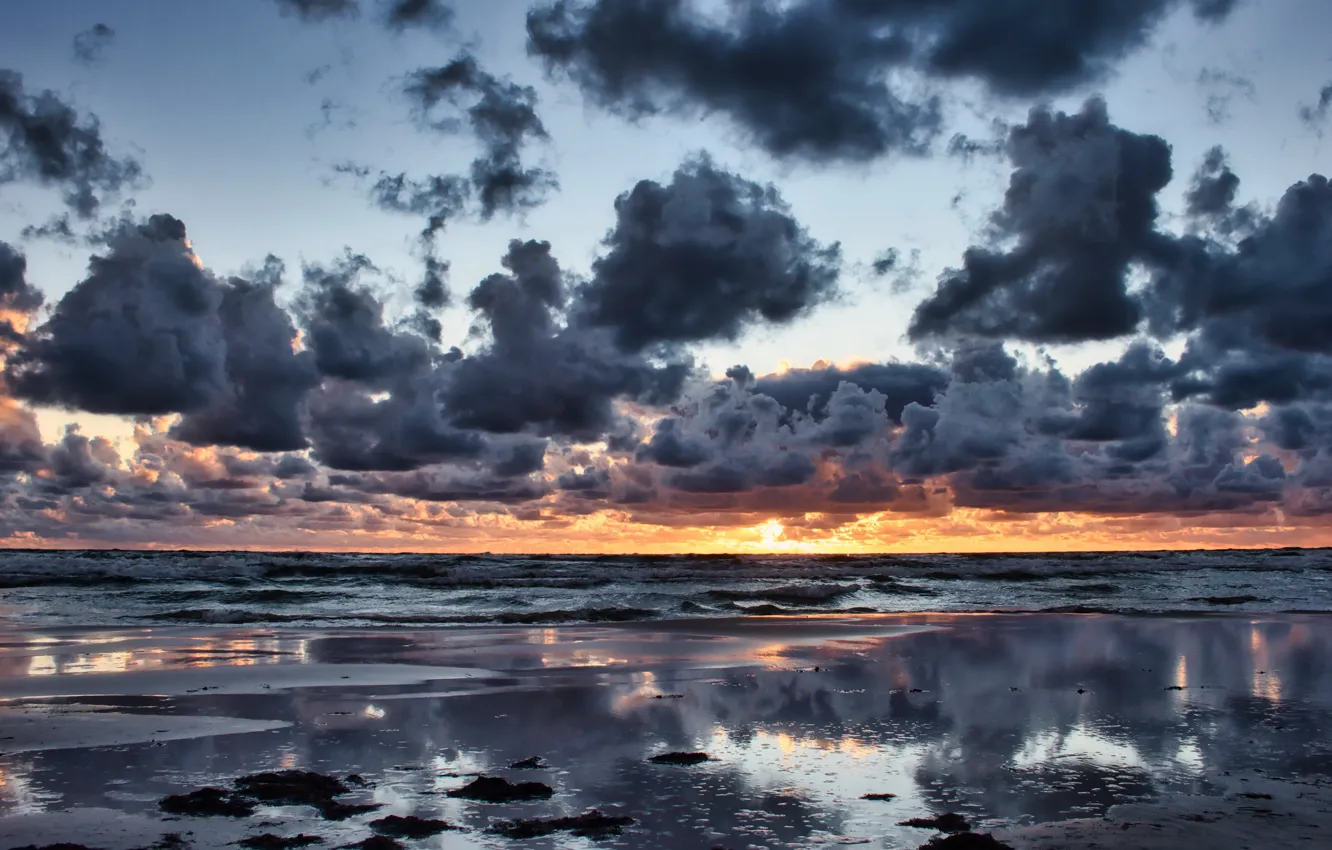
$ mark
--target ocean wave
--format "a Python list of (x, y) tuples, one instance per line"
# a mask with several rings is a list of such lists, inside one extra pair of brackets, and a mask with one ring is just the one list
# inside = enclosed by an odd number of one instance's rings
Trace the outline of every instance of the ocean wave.
[(732, 589), (722, 588), (707, 590), (707, 596), (716, 599), (731, 601), (756, 600), (766, 600), (776, 602), (816, 603), (832, 601), (860, 590), (860, 586), (853, 584), (806, 584), (742, 589)]

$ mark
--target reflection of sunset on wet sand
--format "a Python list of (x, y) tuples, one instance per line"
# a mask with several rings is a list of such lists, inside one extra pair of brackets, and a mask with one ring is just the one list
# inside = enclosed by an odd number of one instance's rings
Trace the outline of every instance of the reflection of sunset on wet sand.
[[(1318, 617), (1127, 618), (1103, 616), (956, 616), (932, 614), (428, 631), (126, 633), (10, 642), (0, 659), (23, 659), (0, 683), (6, 721), (75, 723), (91, 706), (109, 703), (126, 733), (122, 747), (94, 750), (36, 749), (0, 756), (0, 827), (65, 806), (110, 808), (153, 824), (152, 799), (118, 797), (101, 781), (83, 781), (67, 764), (77, 754), (134, 787), (169, 787), (185, 774), (212, 781), (262, 769), (299, 768), (362, 774), (377, 785), (364, 794), (396, 814), (431, 813), (476, 829), (498, 813), (439, 795), (478, 771), (553, 783), (558, 791), (550, 804), (525, 804), (525, 817), (597, 808), (631, 814), (638, 822), (614, 847), (704, 846), (726, 841), (795, 848), (845, 837), (913, 846), (924, 838), (892, 824), (907, 817), (954, 809), (1015, 847), (1039, 847), (1039, 824), (1103, 816), (1113, 806), (1142, 801), (1170, 811), (1201, 791), (1223, 806), (1224, 773), (1280, 779), (1332, 767), (1317, 730), (1332, 719), (1332, 678), (1320, 661), (1332, 652), (1332, 630)], [(270, 725), (252, 730), (181, 726), (164, 740), (134, 737), (141, 711), (159, 729), (191, 718), (216, 724), (241, 715)], [(296, 810), (267, 814), (280, 829), (321, 831), (333, 840), (357, 840), (359, 822), (313, 825)], [(705, 766), (665, 769), (644, 762), (653, 753), (697, 750), (711, 754)], [(461, 832), (448, 847), (490, 847), (477, 833)], [(535, 756), (550, 769), (510, 772), (505, 766)], [(73, 715), (48, 714), (53, 693)], [(888, 802), (858, 799), (865, 794), (894, 794)]]

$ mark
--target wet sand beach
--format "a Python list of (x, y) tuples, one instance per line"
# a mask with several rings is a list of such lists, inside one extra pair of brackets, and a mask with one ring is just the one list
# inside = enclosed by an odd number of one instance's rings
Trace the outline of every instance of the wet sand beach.
[[(255, 835), (310, 836), (333, 848), (405, 827), (391, 816), (443, 820), (451, 827), (431, 836), (396, 838), (411, 847), (793, 848), (847, 845), (914, 848), (945, 834), (900, 822), (952, 813), (1014, 848), (1169, 847), (1204, 841), (1212, 848), (1304, 845), (1332, 834), (1332, 618), (1323, 615), (1181, 616), (915, 614), (666, 621), (633, 624), (310, 631), (291, 629), (11, 629), (0, 641), (0, 848), (70, 842), (112, 850), (170, 844), (221, 848)], [(251, 816), (194, 817), (162, 811), (160, 800), (210, 786), (243, 796), (245, 775), (284, 770), (315, 771), (343, 782), (338, 804), (377, 807), (338, 820), (316, 805), (259, 799)], [(544, 837), (514, 838), (495, 827), (504, 821), (573, 817), (593, 809), (628, 822), (587, 838), (564, 828)], [(482, 775), (549, 786), (550, 794), (498, 803), (452, 795)], [(707, 753), (694, 764), (661, 763), (655, 755)]]

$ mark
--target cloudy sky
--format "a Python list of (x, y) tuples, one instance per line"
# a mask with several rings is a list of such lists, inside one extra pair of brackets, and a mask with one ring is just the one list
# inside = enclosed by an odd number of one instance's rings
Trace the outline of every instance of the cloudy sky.
[(223, 3), (5, 3), (0, 21), (0, 538), (7, 545), (569, 552), (1038, 550), (1332, 544), (1332, 187), (1323, 175), (1332, 161), (1332, 5), (1319, 0), (255, 0)]

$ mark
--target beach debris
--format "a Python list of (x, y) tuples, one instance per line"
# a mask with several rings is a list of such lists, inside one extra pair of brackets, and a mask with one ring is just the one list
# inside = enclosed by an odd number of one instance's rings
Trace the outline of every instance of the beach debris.
[(654, 696), (653, 699), (657, 700), (670, 699), (683, 699), (685, 694), (671, 693), (669, 694), (659, 694)]
[(672, 752), (653, 756), (648, 759), (651, 763), (667, 765), (694, 765), (712, 760), (708, 754), (703, 752)]
[(538, 756), (534, 756), (529, 758), (513, 762), (509, 765), (509, 769), (521, 770), (534, 769), (543, 769), (546, 765), (542, 757)]
[(1164, 690), (1167, 691), (1182, 691), (1186, 689), (1182, 686), (1176, 685), (1167, 686)]
[(898, 795), (891, 793), (869, 793), (862, 795), (860, 799), (872, 801), (889, 801), (895, 799)]
[(256, 807), (255, 801), (227, 789), (209, 786), (184, 794), (169, 795), (159, 800), (159, 807), (162, 811), (170, 814), (199, 817), (213, 816), (246, 817), (254, 814)]
[(392, 815), (369, 822), (368, 826), (376, 833), (397, 838), (407, 838), (416, 839), (427, 838), (448, 831), (460, 828), (443, 820), (421, 818), (416, 816), (402, 816)]
[(259, 835), (249, 836), (236, 843), (240, 846), (253, 850), (289, 850), (325, 842), (322, 837), (303, 833), (291, 836), (282, 836), (271, 833), (264, 833)]
[(925, 691), (920, 688), (911, 688), (907, 693), (922, 693)]
[(489, 826), (488, 832), (515, 839), (522, 839), (548, 836), (558, 832), (569, 832), (578, 837), (599, 838), (620, 835), (623, 827), (632, 825), (635, 821), (631, 816), (606, 815), (595, 808), (579, 815), (545, 819), (525, 819), (501, 821)]
[(338, 795), (350, 792), (350, 788), (339, 779), (308, 770), (290, 769), (273, 772), (264, 772), (238, 777), (234, 783), (237, 791), (260, 801), (282, 805), (318, 805)]
[(897, 825), (917, 828), (934, 829), (947, 833), (956, 833), (967, 832), (971, 830), (971, 825), (961, 814), (949, 812), (930, 818), (914, 818), (899, 822)]
[(393, 838), (382, 835), (373, 835), (363, 840), (352, 844), (340, 846), (339, 850), (404, 850), (407, 846)]
[(264, 803), (276, 805), (307, 805), (315, 807), (326, 820), (342, 820), (380, 808), (379, 804), (349, 804), (334, 799), (340, 795), (350, 792), (351, 788), (341, 780), (312, 771), (295, 769), (265, 772), (240, 777), (233, 782), (239, 793)]
[(512, 783), (501, 777), (481, 776), (465, 786), (447, 791), (448, 797), (471, 799), (496, 803), (514, 802), (550, 798), (554, 792), (550, 786), (539, 782), (528, 782)]
[(1014, 850), (1011, 846), (999, 841), (989, 834), (966, 832), (953, 834), (934, 838), (919, 848), (919, 850)]
[(186, 794), (170, 795), (159, 801), (159, 808), (166, 813), (190, 816), (219, 816), (242, 817), (253, 815), (258, 805), (306, 805), (314, 807), (327, 820), (339, 820), (379, 809), (380, 804), (347, 804), (335, 798), (352, 790), (349, 786), (336, 778), (311, 771), (293, 769), (247, 775), (234, 779), (235, 790), (207, 786)]

